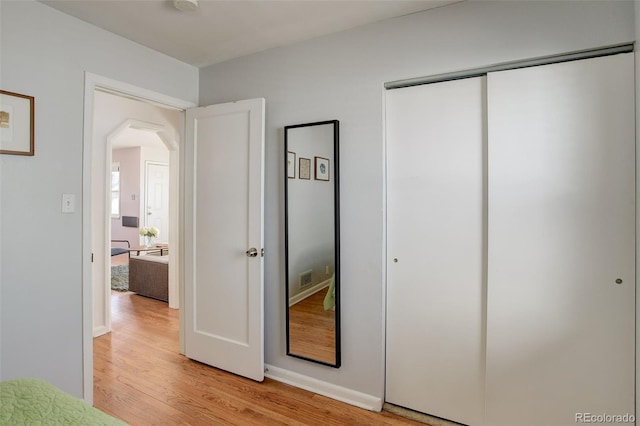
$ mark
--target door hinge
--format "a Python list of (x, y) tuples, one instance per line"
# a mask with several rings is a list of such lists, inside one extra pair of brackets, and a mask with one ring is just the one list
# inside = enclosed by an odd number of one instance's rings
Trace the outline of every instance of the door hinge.
[(91, 253), (91, 263), (95, 262), (94, 261), (94, 255), (95, 254)]

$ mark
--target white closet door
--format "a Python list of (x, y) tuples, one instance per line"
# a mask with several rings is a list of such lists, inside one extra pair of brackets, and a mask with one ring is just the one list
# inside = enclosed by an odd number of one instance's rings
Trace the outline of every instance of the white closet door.
[(634, 229), (634, 67), (632, 54), (613, 56), (496, 73), (488, 75), (489, 171), (489, 211), (486, 425), (575, 426), (578, 413), (621, 415), (634, 412), (634, 306), (635, 300)]
[(387, 402), (463, 423), (476, 425), (482, 423), (484, 399), (484, 332), (483, 310), (484, 284), (483, 252), (485, 241), (483, 224), (484, 122), (485, 78), (470, 79), (392, 90), (386, 93), (388, 243), (386, 397)]

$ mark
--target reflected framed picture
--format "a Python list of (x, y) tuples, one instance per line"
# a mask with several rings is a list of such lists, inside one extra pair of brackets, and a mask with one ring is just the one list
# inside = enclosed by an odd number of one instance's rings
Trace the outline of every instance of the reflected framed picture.
[(330, 164), (330, 160), (322, 157), (314, 157), (315, 171), (315, 180), (328, 181), (330, 180), (330, 169), (329, 171)]
[(287, 154), (287, 174), (288, 178), (295, 178), (296, 176), (296, 153), (294, 152), (288, 151)]
[(34, 156), (34, 97), (0, 90), (0, 154), (6, 154), (30, 156)]
[(299, 163), (299, 178), (301, 179), (310, 180), (310, 168), (311, 160), (307, 158), (300, 158)]

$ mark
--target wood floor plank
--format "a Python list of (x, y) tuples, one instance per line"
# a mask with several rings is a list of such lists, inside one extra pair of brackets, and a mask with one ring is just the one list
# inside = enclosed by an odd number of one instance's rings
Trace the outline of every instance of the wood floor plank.
[(423, 425), (390, 413), (376, 413), (358, 408), (269, 379), (259, 383), (188, 359), (179, 353), (178, 326), (178, 311), (169, 309), (166, 303), (125, 292), (112, 292), (112, 333), (94, 339), (94, 406), (132, 425), (249, 425), (262, 426), (281, 425), (294, 426), (321, 425)]
[(316, 292), (316, 293), (300, 301), (289, 308), (289, 329), (290, 353), (332, 364), (336, 363), (336, 343), (335, 320), (335, 310), (324, 310), (324, 298), (327, 290)]

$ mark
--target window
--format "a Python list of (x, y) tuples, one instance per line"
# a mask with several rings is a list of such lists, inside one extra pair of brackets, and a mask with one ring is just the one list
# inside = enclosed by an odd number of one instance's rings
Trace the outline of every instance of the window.
[(120, 218), (120, 163), (112, 163), (111, 170), (111, 218)]

